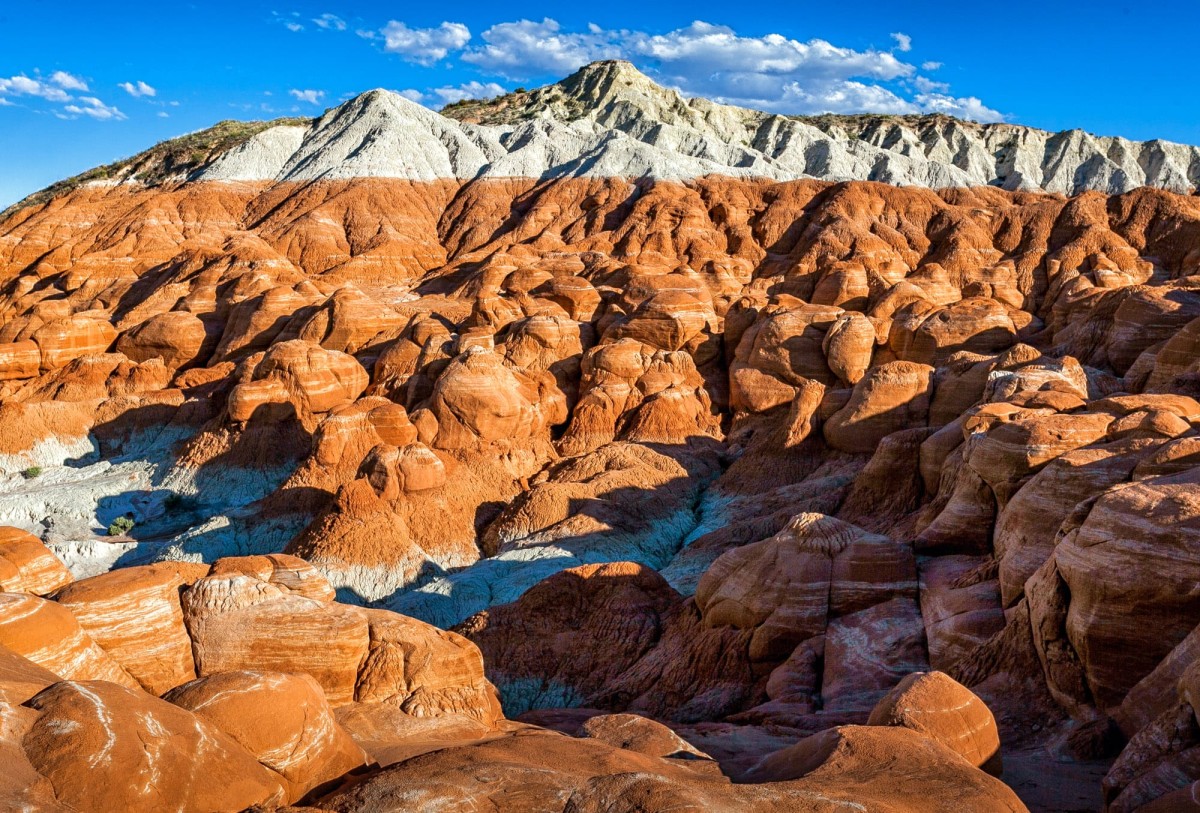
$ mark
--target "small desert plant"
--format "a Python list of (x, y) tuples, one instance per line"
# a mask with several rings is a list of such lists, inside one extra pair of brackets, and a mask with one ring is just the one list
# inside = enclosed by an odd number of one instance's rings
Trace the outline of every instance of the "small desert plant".
[(131, 517), (125, 516), (115, 518), (106, 531), (109, 537), (113, 537), (126, 535), (132, 530), (135, 525), (134, 521)]
[(22, 477), (27, 480), (33, 479), (41, 475), (44, 470), (39, 466), (34, 465), (27, 468), (21, 472)]

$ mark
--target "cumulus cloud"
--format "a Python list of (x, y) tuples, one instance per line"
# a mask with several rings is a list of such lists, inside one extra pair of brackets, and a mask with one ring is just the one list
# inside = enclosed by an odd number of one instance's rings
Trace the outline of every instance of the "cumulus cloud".
[(311, 21), (320, 28), (328, 30), (344, 31), (347, 27), (347, 23), (338, 16), (331, 13), (324, 13)]
[(311, 104), (318, 104), (326, 94), (324, 90), (306, 89), (289, 89), (289, 94), (299, 101)]
[(427, 98), (426, 94), (418, 90), (412, 88), (395, 91), (397, 94), (411, 101), (419, 104), (423, 104)]
[(547, 17), (540, 22), (522, 20), (494, 25), (482, 33), (483, 45), (469, 50), (462, 60), (483, 69), (515, 80), (542, 73), (563, 74), (594, 60), (622, 58), (626, 54), (621, 41), (632, 36), (634, 32), (605, 30), (592, 24), (586, 32), (571, 33), (562, 31), (559, 22)]
[[(434, 28), (411, 28), (404, 23), (392, 20), (379, 33), (383, 39), (383, 49), (387, 52), (397, 54), (407, 61), (424, 66), (430, 66), (444, 59), (450, 52), (462, 49), (471, 40), (471, 34), (466, 25), (454, 22), (444, 22)], [(367, 32), (369, 40), (375, 36), (373, 32)]]
[(508, 90), (503, 86), (495, 82), (487, 82), (472, 81), (454, 86), (444, 86), (430, 89), (424, 92), (414, 89), (406, 89), (395, 92), (411, 101), (431, 107), (442, 107), (449, 104), (467, 99), (486, 99), (507, 94)]
[(59, 70), (52, 73), (49, 78), (50, 82), (65, 90), (72, 91), (80, 91), (85, 92), (89, 91), (89, 86), (84, 80), (65, 71)]
[(926, 61), (921, 64), (921, 69), (925, 71), (935, 71), (939, 69), (943, 66), (943, 63), (935, 61)]
[(628, 59), (659, 81), (686, 94), (702, 96), (728, 103), (794, 114), (878, 112), (883, 113), (946, 112), (953, 108), (962, 115), (981, 120), (1001, 120), (1001, 114), (974, 98), (955, 98), (947, 86), (918, 76), (917, 68), (896, 56), (911, 49), (911, 37), (898, 32), (893, 34), (894, 50), (845, 48), (821, 39), (801, 41), (776, 34), (754, 37), (739, 35), (734, 29), (701, 21), (663, 34), (590, 25), (583, 31), (567, 31), (553, 18), (537, 21), (521, 20), (494, 25), (480, 33), (481, 43), (466, 49), (460, 59), (482, 71), (516, 81), (567, 74), (587, 63), (603, 59)]
[(99, 120), (122, 120), (127, 117), (117, 107), (108, 105), (98, 98), (90, 96), (78, 97), (77, 103), (68, 104), (63, 107), (63, 117), (75, 117), (84, 116)]
[(145, 82), (140, 80), (136, 82), (124, 82), (117, 85), (133, 97), (154, 97), (157, 93), (156, 89)]
[(27, 96), (39, 98), (53, 102), (69, 102), (73, 97), (62, 88), (51, 80), (45, 82), (39, 78), (32, 78), (24, 74), (0, 79), (0, 96)]
[(915, 99), (922, 112), (933, 113), (941, 113), (958, 118), (981, 122), (992, 122), (1003, 121), (1005, 117), (999, 112), (987, 106), (977, 97), (969, 97), (961, 98), (939, 93), (918, 94)]
[(87, 117), (98, 120), (121, 120), (126, 118), (125, 114), (116, 107), (107, 104), (95, 96), (76, 96), (73, 92), (89, 92), (89, 87), (85, 79), (58, 69), (45, 78), (36, 69), (33, 76), (24, 73), (5, 78), (0, 77), (0, 106), (15, 106), (14, 97), (26, 97), (33, 100), (39, 99), (57, 106), (48, 110), (60, 119), (72, 119)]
[(949, 90), (949, 86), (947, 83), (935, 81), (923, 76), (918, 76), (914, 78), (913, 83), (917, 90), (923, 93), (940, 92), (944, 92)]
[(441, 101), (442, 105), (469, 99), (485, 99), (503, 95), (507, 93), (507, 89), (495, 82), (482, 83), (478, 81), (472, 81), (456, 86), (445, 86), (430, 90), (431, 94)]

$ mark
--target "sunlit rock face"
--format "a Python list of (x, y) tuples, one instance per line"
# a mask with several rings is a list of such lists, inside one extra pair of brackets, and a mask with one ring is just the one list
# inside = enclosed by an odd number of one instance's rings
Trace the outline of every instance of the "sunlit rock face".
[(0, 758), (0, 805), (49, 810), (205, 810), (296, 805), (342, 811), (481, 806), (516, 810), (709, 809), (1024, 810), (1069, 797), (1077, 809), (1176, 809), (1194, 793), (1200, 509), (1200, 214), (1194, 149), (936, 119), (797, 120), (678, 97), (623, 63), (596, 63), (554, 86), (434, 113), (383, 90), (357, 96), (314, 122), (267, 127), (184, 170), (165, 172), (159, 147), (116, 172), (123, 184), (79, 186), (4, 213), (0, 231)]

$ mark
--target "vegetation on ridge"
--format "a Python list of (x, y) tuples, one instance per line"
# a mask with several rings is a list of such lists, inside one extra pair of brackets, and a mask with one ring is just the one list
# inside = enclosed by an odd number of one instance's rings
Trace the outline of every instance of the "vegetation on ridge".
[(63, 193), (93, 182), (135, 180), (150, 185), (187, 177), (211, 164), (217, 157), (270, 127), (285, 125), (308, 126), (313, 120), (299, 116), (265, 121), (224, 120), (211, 127), (161, 142), (147, 150), (130, 157), (88, 170), (83, 173), (57, 182), (27, 197), (0, 213), (0, 220), (24, 207), (42, 204)]

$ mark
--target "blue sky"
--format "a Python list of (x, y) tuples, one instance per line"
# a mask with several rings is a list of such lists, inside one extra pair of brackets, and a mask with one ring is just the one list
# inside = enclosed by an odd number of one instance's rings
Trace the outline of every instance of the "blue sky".
[(0, 3), (0, 207), (61, 178), (139, 151), (154, 143), (229, 118), (249, 119), (317, 113), (366, 88), (389, 87), (436, 108), (453, 99), (555, 81), (591, 58), (626, 57), (660, 81), (685, 92), (783, 112), (943, 111), (981, 119), (999, 119), (1055, 130), (1078, 127), (1100, 134), (1200, 143), (1200, 71), (1195, 66), (1194, 39), (1200, 28), (1200, 3), (1190, 0), (1138, 4), (1097, 0), (1087, 4), (1018, 0), (1001, 5), (948, 7), (907, 1), (736, 3), (701, 0), (671, 5), (613, 0), (597, 3), (384, 3), (223, 1), (200, 4), (128, 1), (123, 3)]

